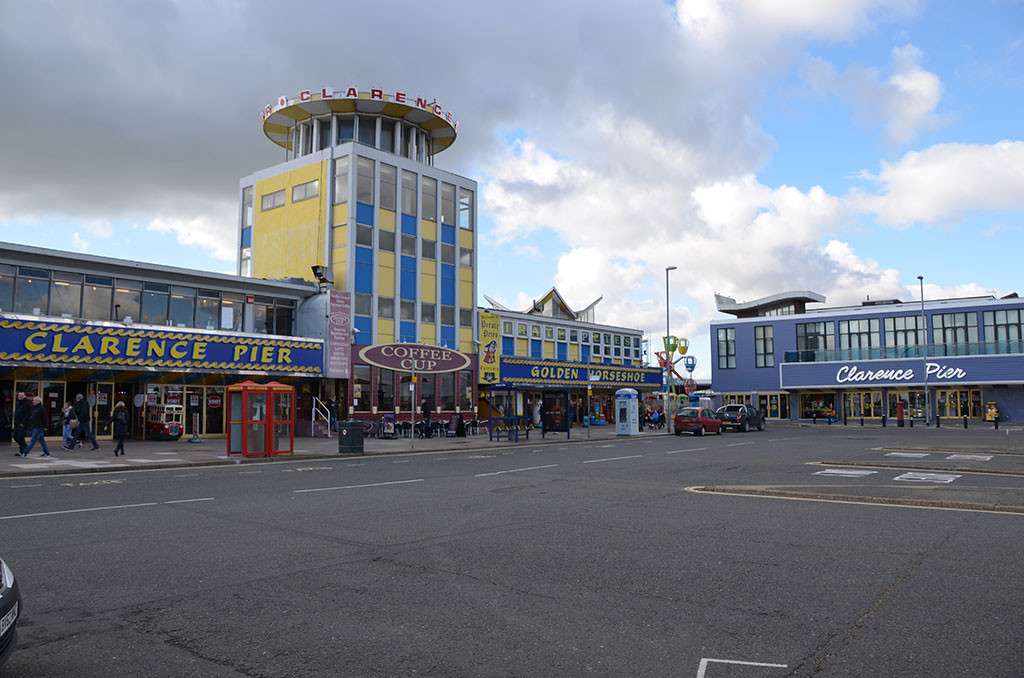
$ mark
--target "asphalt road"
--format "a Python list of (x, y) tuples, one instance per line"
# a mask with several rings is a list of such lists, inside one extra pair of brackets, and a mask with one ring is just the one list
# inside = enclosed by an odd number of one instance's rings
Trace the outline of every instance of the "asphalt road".
[[(1019, 676), (1024, 674), (1024, 571), (1021, 567), (1024, 515), (987, 512), (694, 493), (690, 486), (768, 485), (870, 493), (875, 486), (906, 497), (960, 497), (976, 501), (994, 492), (1024, 505), (1024, 461), (1004, 439), (956, 433), (782, 428), (756, 433), (533, 447), (527, 444), (493, 453), (428, 454), (225, 467), (20, 478), (0, 481), (0, 552), (17, 573), (25, 600), (19, 647), (3, 676), (705, 676)], [(896, 480), (906, 470), (862, 465), (889, 460), (937, 472), (952, 465), (945, 456), (989, 450), (1003, 474), (959, 474), (950, 482)], [(859, 477), (817, 474), (832, 468), (876, 471)], [(913, 447), (935, 459), (886, 456)], [(810, 465), (825, 460), (851, 466)]]

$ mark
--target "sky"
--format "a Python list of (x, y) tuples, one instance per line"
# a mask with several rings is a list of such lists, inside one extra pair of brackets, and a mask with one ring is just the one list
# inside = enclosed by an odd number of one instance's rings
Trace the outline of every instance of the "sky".
[(665, 267), (678, 266), (671, 276), (671, 333), (689, 338), (699, 377), (710, 375), (708, 322), (715, 317), (714, 293), (747, 300), (786, 290), (814, 290), (836, 305), (883, 298), (914, 299), (923, 274), (926, 297), (1022, 292), (1018, 274), (1024, 234), (1024, 0), (930, 1), (922, 0), (684, 0), (677, 2), (520, 1), (513, 13), (502, 3), (305, 2), (285, 12), (267, 1), (0, 2), (0, 77), (5, 125), (0, 126), (0, 240), (225, 272), (235, 271), (238, 179), (284, 158), (259, 130), (259, 110), (278, 96), (324, 85), (397, 88), (436, 97), (460, 119), (459, 139), (435, 159), (438, 166), (479, 181), (479, 289), (505, 304), (522, 308), (554, 284), (577, 309), (602, 296), (597, 321), (665, 334)]

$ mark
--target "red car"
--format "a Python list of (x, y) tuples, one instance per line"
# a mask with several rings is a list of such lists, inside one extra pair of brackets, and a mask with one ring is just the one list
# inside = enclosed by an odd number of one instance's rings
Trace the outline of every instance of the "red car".
[(686, 407), (681, 409), (674, 417), (675, 434), (680, 435), (685, 431), (693, 433), (699, 436), (707, 432), (718, 435), (722, 434), (722, 421), (708, 408)]

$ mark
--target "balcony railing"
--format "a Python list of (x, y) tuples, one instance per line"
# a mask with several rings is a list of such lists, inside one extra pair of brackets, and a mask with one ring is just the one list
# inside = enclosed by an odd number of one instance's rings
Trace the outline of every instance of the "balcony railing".
[(933, 344), (917, 346), (865, 348), (838, 350), (788, 351), (783, 354), (785, 363), (827, 362), (911, 358), (987, 355), (1024, 354), (1024, 341), (988, 342), (981, 342), (954, 344)]

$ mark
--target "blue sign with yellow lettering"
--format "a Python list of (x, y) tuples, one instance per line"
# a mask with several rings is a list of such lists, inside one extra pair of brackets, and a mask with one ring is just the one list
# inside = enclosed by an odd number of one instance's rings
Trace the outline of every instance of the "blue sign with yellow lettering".
[(613, 387), (631, 386), (635, 388), (660, 388), (662, 381), (661, 371), (657, 368), (637, 367), (628, 367), (616, 365), (603, 365), (547, 360), (536, 360), (501, 357), (501, 382), (506, 385), (547, 385)]
[(270, 338), (167, 329), (122, 327), (96, 323), (53, 322), (30, 321), (0, 316), (0, 362), (19, 364), (42, 364), (58, 366), (71, 366), (176, 370), (241, 372), (268, 372), (316, 376), (322, 374), (323, 344), (319, 340)]

